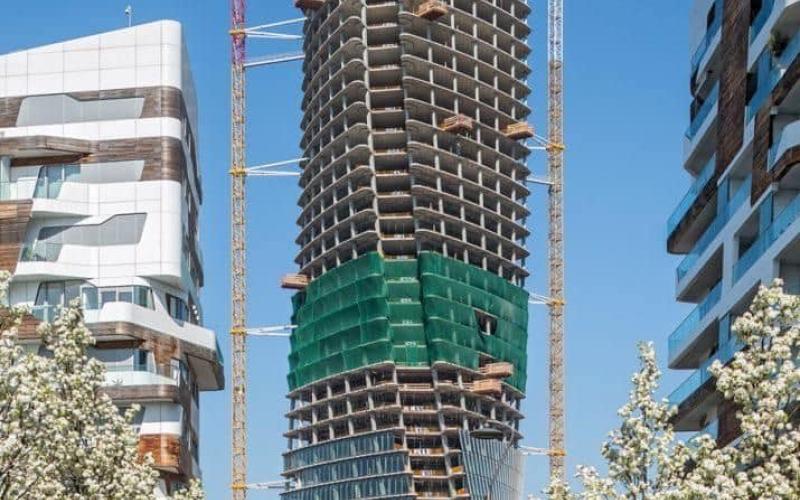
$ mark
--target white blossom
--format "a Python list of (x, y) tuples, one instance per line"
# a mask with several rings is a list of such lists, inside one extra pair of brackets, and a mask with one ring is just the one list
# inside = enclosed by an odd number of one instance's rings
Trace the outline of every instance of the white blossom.
[(594, 468), (580, 467), (577, 474), (583, 486), (583, 492), (573, 493), (561, 481), (552, 481), (546, 492), (553, 499), (720, 499), (800, 499), (800, 433), (797, 428), (800, 412), (800, 369), (796, 364), (800, 349), (800, 297), (783, 293), (779, 280), (771, 287), (761, 287), (748, 312), (734, 322), (733, 330), (744, 347), (726, 367), (716, 361), (709, 370), (715, 378), (717, 391), (738, 409), (736, 416), (741, 428), (741, 436), (737, 441), (720, 449), (709, 435), (694, 439), (690, 447), (676, 439), (671, 420), (676, 411), (664, 401), (658, 402), (654, 397), (660, 376), (652, 344), (640, 344), (641, 370), (633, 376), (630, 400), (618, 412), (622, 422), (603, 445), (602, 454), (608, 465), (607, 477), (601, 476)]

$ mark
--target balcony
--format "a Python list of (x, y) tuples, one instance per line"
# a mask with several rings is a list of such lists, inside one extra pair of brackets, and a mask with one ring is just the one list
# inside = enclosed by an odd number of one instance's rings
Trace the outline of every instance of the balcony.
[(759, 34), (769, 18), (773, 10), (774, 4), (774, 0), (764, 0), (761, 8), (752, 22), (749, 34), (751, 44)]
[(670, 361), (674, 360), (694, 339), (701, 322), (708, 314), (719, 302), (721, 298), (722, 282), (719, 282), (709, 293), (703, 301), (694, 309), (689, 314), (673, 332), (669, 338), (669, 355)]
[(700, 367), (696, 370), (675, 390), (670, 395), (668, 399), (671, 405), (679, 405), (691, 397), (700, 389), (706, 385), (713, 377), (709, 371), (710, 366), (718, 359), (724, 366), (733, 359), (735, 354), (743, 348), (743, 345), (735, 335), (720, 349), (712, 356), (702, 363)]
[(159, 373), (155, 366), (146, 364), (134, 364), (130, 365), (106, 365), (105, 382), (105, 386), (131, 386), (154, 385), (171, 385), (175, 386), (179, 385), (179, 378), (165, 375)]
[(719, 420), (716, 419), (707, 425), (702, 429), (690, 437), (687, 442), (689, 446), (694, 447), (696, 446), (696, 442), (701, 436), (707, 435), (715, 441), (717, 441), (719, 434)]
[(686, 214), (693, 205), (699, 195), (708, 183), (714, 173), (716, 164), (716, 156), (713, 156), (702, 169), (693, 182), (690, 188), (673, 212), (668, 221), (667, 226), (667, 234), (672, 234)]
[(23, 262), (57, 262), (59, 256), (62, 248), (62, 243), (53, 243), (41, 241), (36, 241), (32, 243), (24, 245), (22, 251), (20, 260)]
[(696, 48), (691, 60), (691, 72), (694, 73), (699, 67), (700, 63), (703, 59), (708, 51), (715, 37), (720, 32), (722, 17), (722, 2), (717, 1), (717, 9), (718, 13), (710, 26), (708, 26), (706, 33), (697, 48)]
[(779, 136), (770, 149), (769, 153), (768, 170), (772, 170), (776, 163), (788, 149), (800, 145), (800, 120), (798, 120), (787, 124), (781, 131)]
[(676, 270), (678, 283), (694, 268), (700, 257), (705, 251), (742, 204), (749, 198), (752, 178), (749, 175), (730, 200), (726, 210), (715, 218), (695, 244), (691, 252), (687, 254), (678, 266)]
[(692, 118), (690, 125), (685, 134), (686, 138), (693, 141), (695, 137), (718, 102), (719, 92), (719, 83), (717, 82), (703, 102), (697, 112)]
[(754, 243), (740, 257), (733, 268), (733, 278), (735, 284), (789, 227), (792, 223), (796, 221), (800, 215), (800, 195), (798, 195), (775, 217), (769, 227), (761, 233)]
[(746, 123), (749, 123), (781, 78), (785, 70), (794, 60), (800, 53), (800, 31), (793, 36), (779, 54), (774, 54), (770, 48), (766, 48), (756, 63), (758, 74), (758, 83), (757, 90), (751, 98), (747, 105), (746, 114)]

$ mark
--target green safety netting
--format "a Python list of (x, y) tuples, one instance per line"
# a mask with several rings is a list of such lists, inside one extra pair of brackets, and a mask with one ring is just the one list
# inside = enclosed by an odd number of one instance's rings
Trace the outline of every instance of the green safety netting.
[[(432, 252), (421, 252), (416, 260), (386, 260), (376, 253), (367, 254), (324, 274), (292, 299), (296, 328), (291, 339), (289, 386), (293, 389), (338, 373), (384, 362), (392, 362), (405, 366), (428, 366), (435, 362), (446, 362), (476, 370), (487, 357), (513, 363), (516, 371), (507, 382), (524, 391), (526, 381), (528, 305), (528, 293), (500, 277), (476, 267)], [(477, 314), (492, 317), (491, 332), (481, 332)]]

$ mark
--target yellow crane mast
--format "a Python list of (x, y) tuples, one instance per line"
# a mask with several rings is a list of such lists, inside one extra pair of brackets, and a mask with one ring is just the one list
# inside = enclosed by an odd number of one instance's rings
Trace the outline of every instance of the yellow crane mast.
[(560, 451), (550, 454), (550, 476), (565, 480), (565, 443), (564, 342), (565, 338), (564, 317), (565, 296), (564, 291), (564, 236), (563, 213), (564, 146), (563, 125), (563, 0), (549, 0), (548, 19), (548, 139), (547, 149), (549, 162), (549, 308), (550, 314), (549, 353), (549, 393), (550, 397), (549, 412), (549, 449)]

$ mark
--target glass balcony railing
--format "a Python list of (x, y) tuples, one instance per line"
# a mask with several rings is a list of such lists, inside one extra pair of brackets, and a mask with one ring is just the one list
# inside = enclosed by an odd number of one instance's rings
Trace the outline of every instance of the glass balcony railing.
[(719, 433), (719, 420), (716, 419), (707, 425), (702, 429), (693, 435), (686, 443), (690, 446), (695, 446), (696, 441), (702, 436), (707, 435), (715, 441), (718, 439)]
[(773, 10), (774, 0), (764, 0), (761, 8), (752, 22), (750, 29), (750, 42), (752, 42), (759, 34), (769, 18)]
[(723, 214), (718, 214), (695, 244), (693, 248), (684, 258), (676, 269), (677, 279), (680, 282), (696, 264), (702, 254), (716, 237), (732, 216), (749, 196), (751, 188), (751, 178), (749, 175), (730, 200), (727, 208)]
[(714, 106), (717, 104), (719, 95), (719, 83), (717, 82), (691, 121), (690, 125), (685, 134), (688, 139), (692, 140), (703, 125)]
[(53, 322), (57, 317), (59, 313), (60, 306), (40, 305), (31, 307), (31, 314), (36, 318), (41, 321), (46, 322)]
[(37, 241), (31, 244), (27, 244), (23, 247), (21, 255), (21, 261), (26, 262), (57, 262), (62, 247), (62, 243), (56, 243)]
[(696, 70), (709, 49), (714, 38), (720, 30), (722, 17), (721, 14), (722, 10), (721, 6), (721, 2), (718, 1), (718, 13), (712, 23), (707, 29), (706, 33), (699, 45), (695, 50), (691, 62), (691, 66), (692, 74)]
[(168, 373), (164, 370), (159, 370), (154, 364), (147, 364), (134, 363), (130, 364), (121, 364), (105, 365), (106, 371), (106, 385), (122, 386), (141, 385), (181, 385), (181, 378), (175, 374)]
[(733, 271), (733, 275), (734, 283), (738, 281), (770, 247), (788, 228), (800, 215), (800, 194), (789, 203), (772, 222), (769, 227), (765, 230), (739, 259), (734, 266)]
[(673, 212), (668, 221), (668, 234), (672, 233), (694, 203), (698, 196), (709, 182), (715, 170), (716, 160), (716, 155), (712, 157), (700, 172), (693, 182), (690, 188), (676, 208)]
[(670, 336), (668, 341), (669, 355), (671, 360), (688, 345), (689, 341), (695, 338), (700, 323), (719, 302), (721, 298), (721, 294), (722, 282), (719, 282), (709, 293), (704, 300), (697, 305), (673, 332)]
[(8, 182), (0, 182), (0, 201), (4, 201), (11, 200), (12, 188), (12, 183)]
[(756, 64), (758, 67), (758, 87), (755, 93), (751, 98), (747, 105), (746, 114), (746, 123), (749, 123), (771, 92), (782, 76), (783, 70), (789, 66), (800, 53), (800, 31), (789, 40), (789, 41), (777, 57), (773, 57), (772, 49), (768, 48), (762, 54)]
[(742, 349), (743, 345), (739, 339), (734, 336), (715, 354), (703, 362), (698, 369), (693, 372), (676, 390), (672, 392), (668, 398), (671, 405), (678, 405), (686, 400), (713, 378), (709, 370), (711, 365), (718, 360), (724, 365), (730, 362), (736, 353)]

